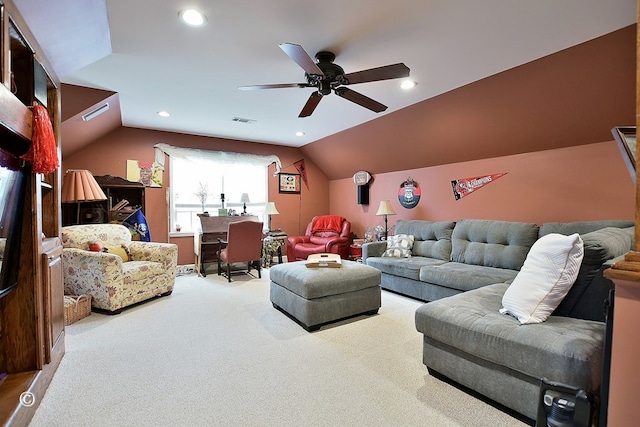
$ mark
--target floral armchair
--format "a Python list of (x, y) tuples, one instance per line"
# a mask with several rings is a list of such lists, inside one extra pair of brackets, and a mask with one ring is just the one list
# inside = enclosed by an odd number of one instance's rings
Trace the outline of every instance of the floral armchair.
[(288, 237), (287, 258), (289, 262), (301, 260), (306, 260), (309, 255), (320, 253), (330, 253), (339, 254), (343, 259), (347, 259), (349, 254), (350, 232), (351, 223), (342, 217), (335, 215), (324, 215), (314, 217), (307, 227), (304, 236), (292, 236)]
[(154, 297), (159, 295), (163, 296), (171, 294), (175, 281), (177, 262), (177, 244), (131, 241), (131, 233), (125, 226), (118, 224), (92, 224), (62, 227), (62, 236), (63, 252), (62, 257), (65, 294), (74, 295), (91, 294), (93, 307), (112, 314), (117, 314), (125, 307)]

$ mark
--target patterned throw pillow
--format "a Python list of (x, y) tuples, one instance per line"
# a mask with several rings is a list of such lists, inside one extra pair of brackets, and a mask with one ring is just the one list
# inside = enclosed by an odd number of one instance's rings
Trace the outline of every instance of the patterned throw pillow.
[(414, 240), (414, 236), (405, 234), (400, 234), (396, 235), (388, 236), (387, 243), (387, 247), (386, 251), (381, 255), (384, 257), (411, 257)]

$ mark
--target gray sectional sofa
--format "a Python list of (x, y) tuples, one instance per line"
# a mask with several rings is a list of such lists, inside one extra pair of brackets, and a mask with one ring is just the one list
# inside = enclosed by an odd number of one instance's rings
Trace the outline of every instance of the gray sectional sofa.
[[(605, 329), (604, 318), (604, 302), (613, 284), (602, 276), (602, 272), (617, 258), (629, 251), (633, 245), (633, 222), (623, 220), (535, 224), (500, 221), (466, 219), (458, 222), (440, 221), (401, 220), (396, 223), (395, 234), (409, 234), (415, 236), (411, 258), (382, 257), (386, 242), (367, 243), (363, 247), (363, 262), (381, 270), (383, 288), (429, 302), (418, 308), (415, 315), (416, 328), (423, 336), (423, 361), (431, 373), (448, 378), (532, 419), (536, 418), (541, 378), (594, 392), (598, 391), (601, 379)], [(579, 233), (584, 243), (584, 256), (577, 279), (562, 302), (544, 323), (521, 325), (516, 318), (499, 312), (502, 307), (502, 297), (524, 263), (527, 253), (537, 239), (549, 233), (570, 234)]]

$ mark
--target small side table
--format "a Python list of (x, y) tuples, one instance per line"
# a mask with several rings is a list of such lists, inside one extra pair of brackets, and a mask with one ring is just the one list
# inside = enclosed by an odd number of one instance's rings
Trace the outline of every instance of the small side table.
[(281, 264), (283, 263), (282, 247), (285, 246), (287, 239), (287, 234), (281, 231), (279, 232), (273, 232), (273, 231), (266, 234), (263, 238), (263, 259), (262, 263), (265, 268), (269, 267), (271, 264), (271, 260), (268, 258), (273, 256), (274, 252), (278, 254), (278, 263)]
[(349, 250), (349, 259), (353, 261), (361, 261), (362, 257), (362, 246), (360, 245), (355, 244), (351, 244)]

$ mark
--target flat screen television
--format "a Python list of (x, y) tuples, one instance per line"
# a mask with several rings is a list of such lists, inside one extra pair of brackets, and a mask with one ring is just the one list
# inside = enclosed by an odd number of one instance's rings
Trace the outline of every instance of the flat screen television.
[(20, 252), (26, 179), (26, 170), (20, 166), (22, 161), (0, 147), (0, 297), (6, 295), (17, 286), (20, 260)]

